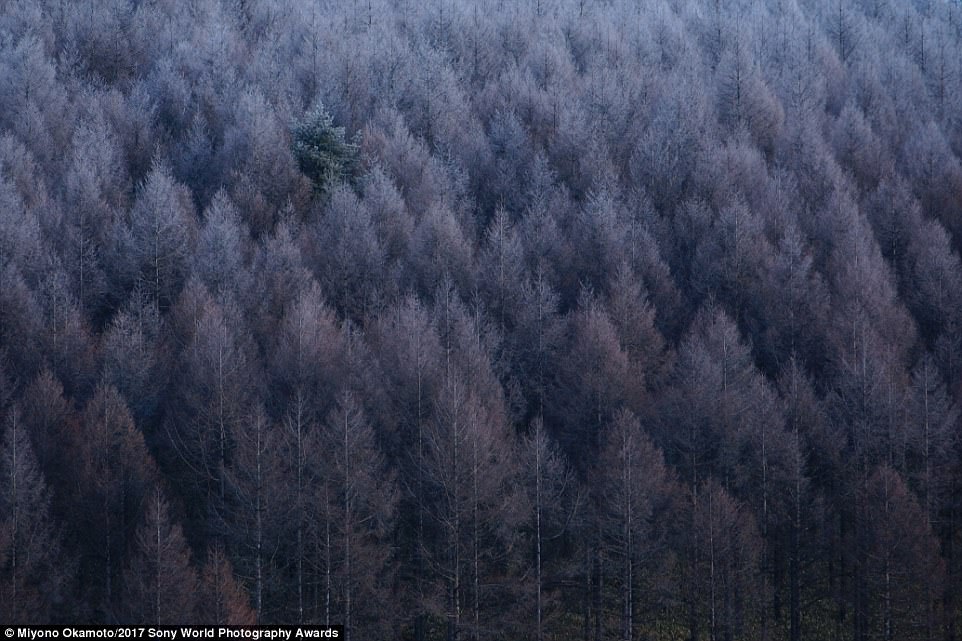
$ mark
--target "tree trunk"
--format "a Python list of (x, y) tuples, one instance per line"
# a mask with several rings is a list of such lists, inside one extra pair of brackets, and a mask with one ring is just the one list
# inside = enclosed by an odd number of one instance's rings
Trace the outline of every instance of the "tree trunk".
[(351, 501), (351, 472), (348, 415), (345, 411), (344, 420), (344, 432), (343, 436), (345, 468), (344, 477), (344, 516), (343, 520), (344, 542), (344, 598), (345, 604), (344, 627), (345, 641), (350, 641), (352, 624), (351, 617), (352, 578), (351, 563), (352, 518)]
[(535, 450), (536, 459), (535, 464), (535, 509), (536, 531), (535, 543), (536, 569), (536, 641), (543, 641), (542, 584), (542, 536), (541, 527), (542, 505), (542, 492), (540, 432), (541, 427), (539, 422), (538, 432), (535, 436), (536, 441)]

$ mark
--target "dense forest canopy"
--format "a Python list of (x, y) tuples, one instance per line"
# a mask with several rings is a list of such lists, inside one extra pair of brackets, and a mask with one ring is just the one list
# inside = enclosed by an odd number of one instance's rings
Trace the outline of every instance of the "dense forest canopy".
[(475, 640), (955, 640), (962, 624), (962, 5), (942, 0), (6, 0), (0, 4), (0, 621), (18, 622), (185, 623), (343, 623), (348, 639)]

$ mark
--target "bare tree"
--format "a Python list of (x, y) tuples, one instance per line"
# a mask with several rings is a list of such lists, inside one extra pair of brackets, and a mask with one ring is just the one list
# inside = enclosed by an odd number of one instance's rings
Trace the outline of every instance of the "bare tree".
[(125, 620), (131, 623), (148, 622), (154, 625), (180, 625), (196, 621), (195, 608), (198, 596), (198, 578), (190, 562), (190, 554), (180, 526), (171, 521), (168, 504), (160, 488), (156, 487), (148, 493), (141, 523), (135, 535), (135, 543), (124, 578), (124, 604), (127, 615)]
[(27, 623), (55, 619), (57, 609), (64, 607), (72, 579), (73, 565), (63, 554), (58, 532), (50, 514), (50, 496), (26, 433), (18, 409), (15, 405), (8, 413), (4, 427), (0, 458), (0, 532), (0, 613), (7, 621)]

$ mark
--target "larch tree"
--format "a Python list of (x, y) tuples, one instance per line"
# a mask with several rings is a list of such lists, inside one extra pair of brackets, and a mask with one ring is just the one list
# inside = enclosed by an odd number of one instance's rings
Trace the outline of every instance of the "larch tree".
[(323, 299), (319, 287), (313, 282), (310, 287), (300, 294), (287, 310), (278, 333), (270, 370), (274, 374), (272, 384), (276, 415), (283, 428), (284, 467), (283, 476), (289, 513), (290, 541), (294, 547), (287, 559), (294, 574), (294, 594), (290, 599), (297, 621), (306, 621), (323, 605), (310, 599), (307, 590), (311, 571), (308, 538), (324, 535), (311, 526), (316, 523), (311, 514), (316, 506), (315, 492), (322, 488), (318, 485), (323, 471), (311, 464), (311, 453), (317, 446), (319, 426), (334, 403), (344, 371), (345, 345), (344, 334)]
[(529, 563), (533, 564), (533, 606), (525, 609), (528, 617), (533, 608), (535, 621), (534, 636), (536, 641), (542, 641), (557, 620), (561, 590), (556, 586), (564, 580), (564, 567), (559, 550), (564, 544), (563, 537), (568, 534), (583, 498), (575, 477), (558, 447), (547, 433), (541, 418), (535, 418), (526, 436), (521, 441), (519, 459), (522, 465), (521, 475), (528, 512), (527, 527), (530, 531)]
[(960, 443), (955, 432), (958, 425), (959, 415), (958, 409), (948, 394), (936, 364), (929, 354), (924, 354), (912, 370), (911, 388), (907, 399), (906, 460), (905, 480), (916, 493), (927, 522), (934, 532), (939, 532), (943, 519), (951, 514), (947, 504), (953, 483), (948, 473), (951, 465), (949, 459)]
[(198, 233), (196, 252), (192, 255), (191, 271), (214, 295), (219, 297), (223, 291), (231, 291), (235, 297), (240, 297), (249, 286), (246, 270), (247, 262), (250, 258), (251, 248), (247, 232), (242, 225), (237, 207), (223, 191), (217, 191), (203, 214), (204, 222)]
[(488, 306), (497, 318), (502, 332), (507, 327), (512, 327), (519, 312), (520, 298), (521, 293), (518, 286), (523, 280), (526, 271), (523, 261), (521, 241), (508, 213), (504, 208), (498, 207), (485, 232), (485, 244), (480, 258), (483, 275), (479, 283), (485, 293)]
[(194, 235), (195, 219), (192, 202), (186, 189), (175, 182), (166, 166), (156, 163), (142, 185), (129, 215), (129, 255), (132, 260), (132, 284), (140, 284), (162, 310), (172, 306), (183, 283)]
[(325, 542), (331, 549), (326, 558), (331, 563), (325, 570), (325, 603), (330, 604), (324, 620), (343, 622), (345, 638), (362, 637), (383, 632), (377, 622), (386, 620), (382, 613), (388, 599), (384, 585), (391, 577), (385, 567), (390, 557), (390, 535), (393, 524), (396, 493), (375, 433), (356, 397), (350, 392), (344, 392), (339, 397), (336, 405), (328, 417), (318, 443), (331, 458), (330, 465), (323, 471), (324, 497), (329, 504), (325, 514)]
[(325, 208), (323, 216), (310, 232), (311, 260), (318, 281), (336, 309), (351, 319), (361, 319), (364, 315), (365, 307), (373, 300), (384, 279), (384, 256), (370, 212), (350, 189), (343, 187), (332, 188), (332, 192)]
[(763, 368), (783, 367), (785, 355), (795, 355), (810, 367), (817, 367), (827, 339), (824, 328), (829, 314), (828, 291), (822, 278), (813, 265), (812, 253), (796, 226), (792, 225), (784, 232), (776, 249), (769, 269), (761, 276), (760, 295), (766, 303), (754, 306), (756, 311), (752, 323), (758, 325), (754, 347)]
[(285, 581), (284, 616), (291, 617), (301, 623), (313, 620), (325, 611), (320, 593), (311, 594), (310, 586), (320, 580), (313, 571), (322, 572), (327, 564), (323, 560), (327, 550), (324, 544), (325, 528), (332, 517), (329, 512), (331, 505), (324, 495), (325, 489), (321, 483), (322, 469), (312, 464), (311, 453), (320, 449), (318, 441), (318, 419), (308, 407), (304, 398), (299, 398), (281, 420), (282, 427), (280, 442), (283, 454), (281, 462), (282, 513), (284, 517), (281, 524), (284, 529), (282, 537), (283, 546), (280, 559), (287, 577)]
[(223, 143), (216, 151), (219, 163), (227, 169), (227, 185), (231, 199), (236, 203), (247, 225), (255, 238), (269, 233), (277, 222), (284, 208), (289, 204), (298, 210), (305, 207), (310, 197), (310, 183), (298, 170), (297, 152), (292, 154), (283, 116), (272, 105), (268, 87), (248, 86), (236, 96), (223, 130)]
[(124, 621), (131, 623), (148, 622), (153, 625), (180, 625), (194, 623), (196, 619), (195, 609), (198, 598), (198, 577), (191, 563), (189, 551), (180, 525), (172, 521), (167, 501), (162, 490), (155, 486), (147, 495), (140, 524), (137, 529), (124, 577)]
[(755, 594), (758, 584), (759, 557), (763, 546), (753, 519), (745, 505), (735, 499), (714, 480), (708, 480), (699, 490), (697, 503), (691, 503), (694, 546), (691, 551), (695, 556), (689, 560), (694, 589), (688, 598), (694, 597), (695, 616), (689, 620), (691, 638), (699, 638), (699, 622), (704, 622), (710, 641), (732, 640), (747, 635), (757, 614), (754, 610), (759, 607), (759, 600)]
[(91, 605), (99, 610), (106, 621), (115, 621), (124, 590), (122, 580), (125, 561), (133, 548), (134, 532), (145, 500), (158, 479), (158, 471), (145, 445), (143, 436), (136, 427), (122, 397), (112, 386), (101, 386), (84, 410), (80, 430), (75, 439), (75, 451), (80, 462), (79, 483), (72, 493), (72, 500), (82, 508), (84, 561), (81, 566), (83, 589), (91, 595)]
[(63, 385), (66, 393), (71, 396), (85, 396), (91, 392), (96, 379), (91, 328), (76, 299), (71, 293), (66, 274), (61, 269), (50, 269), (40, 282), (37, 290), (44, 326), (40, 348), (49, 369)]
[(623, 262), (613, 275), (607, 300), (610, 316), (617, 330), (622, 347), (629, 360), (630, 379), (637, 382), (628, 392), (628, 397), (636, 412), (642, 411), (639, 405), (647, 396), (647, 390), (658, 387), (662, 383), (667, 371), (665, 339), (656, 327), (655, 310), (650, 301), (647, 289), (644, 284), (627, 263)]
[(52, 518), (50, 494), (33, 451), (17, 406), (13, 406), (7, 413), (0, 449), (0, 598), (0, 617), (12, 623), (34, 623), (69, 618), (70, 610), (64, 610), (75, 567), (63, 553), (59, 532)]
[(868, 591), (865, 638), (872, 636), (889, 641), (896, 639), (925, 639), (934, 637), (940, 627), (944, 564), (939, 555), (939, 545), (922, 507), (914, 498), (899, 474), (884, 464), (874, 472), (865, 484), (864, 512), (860, 515), (866, 522), (866, 551), (865, 586)]
[(521, 385), (526, 404), (527, 415), (531, 417), (544, 417), (553, 385), (553, 367), (564, 344), (565, 321), (559, 312), (560, 299), (557, 292), (550, 283), (550, 278), (543, 267), (539, 266), (530, 277), (520, 282), (519, 309), (513, 330), (505, 337), (505, 349), (509, 355), (513, 376)]
[(596, 453), (600, 450), (602, 429), (626, 398), (629, 379), (630, 363), (619, 338), (618, 331), (604, 306), (585, 291), (580, 308), (569, 323), (569, 333), (565, 344), (568, 356), (557, 367), (550, 390), (545, 419), (559, 426), (558, 439), (567, 453), (586, 452)]
[(171, 403), (166, 412), (165, 431), (177, 465), (182, 470), (184, 487), (189, 489), (191, 500), (191, 517), (197, 524), (211, 532), (216, 531), (217, 512), (221, 510), (226, 498), (226, 470), (230, 463), (233, 448), (232, 437), (235, 425), (246, 417), (257, 398), (257, 362), (253, 357), (253, 345), (242, 324), (240, 312), (229, 298), (221, 304), (211, 298), (201, 286), (199, 301), (187, 341), (179, 355), (180, 375), (172, 384)]
[(231, 564), (223, 550), (218, 545), (209, 550), (206, 561), (201, 572), (199, 583), (199, 595), (196, 607), (198, 620), (208, 625), (253, 625), (257, 623), (257, 618), (249, 603), (249, 596), (243, 584), (236, 578)]
[(283, 436), (278, 425), (273, 424), (263, 408), (258, 407), (233, 426), (232, 441), (235, 447), (232, 465), (228, 468), (226, 482), (228, 495), (222, 516), (234, 567), (249, 590), (255, 620), (260, 622), (274, 620), (274, 609), (279, 607), (285, 596), (281, 590), (279, 572), (275, 560), (279, 552), (282, 535), (283, 500), (280, 496), (282, 485), (281, 445)]
[(276, 226), (271, 234), (260, 237), (254, 249), (249, 271), (259, 276), (252, 280), (250, 289), (240, 294), (239, 299), (247, 314), (248, 322), (264, 350), (274, 337), (273, 330), (296, 299), (315, 287), (316, 283), (305, 264), (300, 247), (301, 226), (294, 220), (284, 218)]
[(950, 237), (942, 225), (932, 220), (918, 220), (919, 224), (908, 232), (909, 242), (902, 275), (905, 301), (918, 325), (921, 336), (931, 344), (949, 329), (949, 325), (957, 319), (962, 311), (962, 267), (958, 252), (953, 250)]
[[(799, 360), (791, 358), (779, 375), (778, 386), (786, 432), (790, 437), (790, 456), (784, 471), (788, 481), (787, 496), (783, 496), (783, 527), (787, 532), (789, 641), (799, 641), (803, 636), (806, 610), (819, 600), (814, 589), (817, 577), (813, 571), (825, 555), (821, 542), (811, 535), (818, 525), (817, 514), (820, 496), (832, 482), (837, 468), (842, 465), (841, 455), (843, 436), (839, 430), (830, 429), (823, 406)], [(774, 596), (778, 596), (780, 587), (776, 581)]]
[(425, 486), (431, 500), (428, 510), (431, 525), (437, 537), (437, 551), (430, 552), (427, 560), (437, 580), (437, 610), (445, 620), (447, 638), (452, 641), (462, 638), (479, 639), (492, 629), (481, 624), (482, 616), (504, 597), (504, 564), (514, 544), (516, 523), (519, 516), (513, 490), (516, 471), (512, 448), (503, 445), (507, 442), (504, 402), (492, 372), (475, 320), (467, 316), (451, 290), (442, 290), (436, 310), (444, 358), (441, 377), (431, 419), (425, 426)]
[(381, 393), (375, 396), (371, 417), (380, 427), (384, 451), (397, 452), (392, 467), (397, 475), (399, 494), (395, 527), (400, 540), (398, 553), (400, 561), (398, 581), (402, 587), (398, 602), (400, 607), (409, 614), (416, 638), (421, 640), (427, 632), (427, 598), (430, 591), (428, 571), (429, 488), (426, 477), (427, 429), (432, 416), (441, 374), (442, 350), (435, 322), (428, 308), (415, 297), (406, 297), (379, 317), (371, 333), (371, 345), (376, 359)]
[(69, 401), (65, 397), (62, 383), (48, 370), (43, 370), (23, 391), (19, 405), (26, 436), (30, 441), (33, 454), (36, 458), (46, 482), (57, 490), (67, 485), (67, 469), (65, 452), (57, 445), (67, 441), (68, 426), (71, 421), (73, 413)]
[(64, 254), (73, 258), (67, 265), (72, 278), (72, 290), (82, 308), (97, 310), (108, 283), (104, 271), (104, 256), (110, 228), (127, 204), (126, 191), (129, 180), (122, 162), (121, 149), (107, 122), (100, 116), (82, 124), (75, 133), (73, 158), (65, 180), (66, 186), (64, 197), (66, 204), (63, 237), (68, 246)]
[(144, 430), (154, 427), (166, 382), (165, 370), (167, 362), (158, 351), (161, 334), (160, 310), (144, 293), (137, 291), (129, 298), (124, 309), (117, 313), (103, 333), (101, 351), (103, 362), (103, 382), (114, 387), (123, 397), (126, 404), (138, 425)]
[(616, 586), (620, 626), (617, 633), (623, 641), (636, 639), (650, 612), (657, 611), (658, 601), (657, 575), (665, 571), (666, 551), (666, 528), (659, 526), (666, 516), (672, 493), (672, 481), (661, 454), (653, 445), (638, 419), (627, 410), (621, 410), (606, 428), (605, 443), (598, 462), (600, 470), (600, 485), (593, 493), (598, 505), (602, 545), (605, 549), (605, 555), (612, 566), (611, 582)]
[(716, 71), (718, 78), (718, 107), (720, 122), (730, 131), (736, 132), (742, 128), (749, 132), (758, 147), (769, 153), (774, 152), (774, 145), (784, 118), (781, 104), (767, 85), (756, 60), (749, 52), (754, 43), (744, 41), (744, 36), (736, 35), (722, 55)]

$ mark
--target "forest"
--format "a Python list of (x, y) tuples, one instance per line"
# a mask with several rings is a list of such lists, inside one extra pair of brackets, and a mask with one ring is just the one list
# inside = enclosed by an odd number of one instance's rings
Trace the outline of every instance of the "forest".
[(955, 641), (962, 638), (962, 8), (957, 0), (5, 0), (0, 3), (0, 623), (338, 624), (348, 641), (871, 641)]

